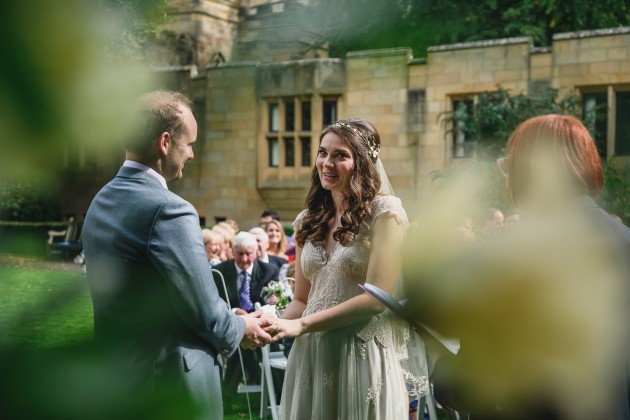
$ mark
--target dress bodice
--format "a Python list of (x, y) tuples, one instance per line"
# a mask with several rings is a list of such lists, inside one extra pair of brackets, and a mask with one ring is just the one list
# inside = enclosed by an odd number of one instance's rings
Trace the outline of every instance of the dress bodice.
[[(370, 257), (370, 250), (363, 244), (358, 234), (354, 242), (347, 247), (337, 243), (327, 258), (322, 243), (308, 240), (303, 247), (301, 259), (302, 270), (305, 277), (312, 283), (304, 316), (331, 308), (364, 292), (358, 285), (365, 283)], [(385, 213), (392, 213), (398, 222), (406, 226), (408, 223), (407, 216), (398, 198), (391, 196), (377, 196), (372, 203), (372, 214), (369, 223), (373, 223), (381, 215)], [(366, 341), (375, 337), (381, 344), (386, 346), (391, 343), (391, 332), (388, 327), (389, 323), (381, 316), (376, 316), (369, 321), (357, 326), (357, 335)], [(299, 215), (294, 224), (297, 230), (301, 227), (302, 221), (306, 214), (306, 210)]]

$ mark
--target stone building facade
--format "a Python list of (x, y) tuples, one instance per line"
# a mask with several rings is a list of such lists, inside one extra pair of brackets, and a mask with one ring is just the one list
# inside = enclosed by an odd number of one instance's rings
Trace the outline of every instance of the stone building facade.
[(155, 39), (148, 39), (145, 44), (144, 53), (150, 63), (161, 66), (167, 65), (172, 66), (190, 65), (202, 69), (209, 65), (218, 65), (226, 62), (257, 61), (263, 62), (326, 57), (327, 53), (325, 46), (320, 44), (322, 30), (319, 26), (319, 22), (310, 15), (309, 3), (317, 0), (170, 0), (168, 10), (169, 20), (158, 27)]
[(314, 34), (299, 22), (309, 1), (268, 1), (176, 0), (181, 13), (165, 28), (171, 33), (201, 40), (207, 31), (213, 36), (193, 53), (194, 62), (174, 62), (175, 66), (155, 67), (163, 87), (184, 91), (194, 99), (199, 130), (195, 160), (186, 166), (184, 179), (172, 185), (173, 189), (196, 207), (206, 225), (213, 225), (215, 218), (231, 217), (246, 227), (256, 225), (261, 210), (271, 208), (278, 210), (285, 221), (290, 221), (302, 209), (322, 128), (340, 118), (362, 117), (372, 122), (380, 132), (383, 146), (381, 157), (397, 194), (410, 209), (427, 197), (432, 172), (467, 157), (467, 138), (452, 133), (441, 117), (460, 103), (474, 103), (481, 92), (494, 91), (500, 86), (512, 92), (530, 94), (550, 87), (584, 96), (585, 108), (604, 112), (595, 134), (605, 156), (616, 156), (621, 163), (630, 159), (630, 28), (621, 28), (557, 34), (549, 48), (535, 48), (530, 38), (512, 38), (430, 47), (425, 58), (415, 59), (408, 48), (352, 52), (342, 59), (327, 57), (325, 47), (316, 43)]
[(551, 48), (535, 48), (530, 38), (513, 38), (430, 47), (426, 59), (414, 59), (407, 48), (353, 52), (342, 59), (323, 58), (276, 62), (229, 62), (219, 66), (210, 66), (182, 87), (195, 98), (202, 127), (196, 161), (184, 180), (174, 187), (178, 193), (190, 200), (210, 224), (216, 216), (230, 216), (247, 226), (254, 224), (262, 208), (275, 208), (289, 221), (302, 207), (316, 153), (319, 135), (323, 127), (339, 118), (360, 116), (374, 123), (381, 135), (383, 145), (382, 158), (396, 192), (410, 209), (427, 195), (431, 173), (467, 156), (466, 139), (452, 134), (440, 118), (460, 101), (474, 102), (480, 93), (502, 87), (516, 93), (532, 93), (550, 87), (583, 95), (586, 104), (604, 105), (604, 122), (598, 132), (598, 141), (605, 144), (605, 153), (623, 162), (630, 157), (630, 123), (626, 116), (630, 111), (630, 28), (556, 34)]

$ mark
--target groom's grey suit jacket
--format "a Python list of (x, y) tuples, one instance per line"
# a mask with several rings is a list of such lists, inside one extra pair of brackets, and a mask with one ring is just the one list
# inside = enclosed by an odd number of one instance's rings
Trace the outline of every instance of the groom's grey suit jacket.
[(166, 392), (169, 398), (178, 393), (179, 405), (184, 401), (202, 412), (196, 412), (205, 418), (222, 418), (221, 392), (217, 355), (230, 356), (237, 348), (244, 334), (245, 322), (230, 312), (218, 293), (205, 254), (197, 213), (191, 204), (162, 186), (156, 178), (144, 171), (122, 166), (117, 176), (97, 194), (90, 207), (84, 223), (83, 240), (88, 278), (94, 309), (95, 340), (97, 347), (115, 358), (133, 392), (144, 390)]

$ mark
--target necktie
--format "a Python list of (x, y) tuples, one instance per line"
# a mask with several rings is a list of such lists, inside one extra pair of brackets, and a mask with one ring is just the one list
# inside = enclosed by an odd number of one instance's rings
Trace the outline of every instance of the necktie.
[(239, 295), (240, 307), (244, 310), (248, 312), (252, 312), (254, 308), (251, 300), (250, 289), (250, 282), (251, 280), (249, 275), (246, 271), (242, 271), (240, 275), (241, 275), (241, 287)]

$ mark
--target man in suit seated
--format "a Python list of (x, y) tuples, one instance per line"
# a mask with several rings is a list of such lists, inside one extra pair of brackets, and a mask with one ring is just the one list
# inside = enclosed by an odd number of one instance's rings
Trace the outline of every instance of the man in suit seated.
[[(265, 304), (262, 295), (263, 288), (272, 280), (278, 280), (278, 268), (274, 265), (259, 261), (256, 257), (258, 246), (255, 235), (245, 232), (239, 232), (233, 242), (234, 258), (213, 267), (223, 275), (228, 296), (226, 296), (220, 276), (214, 273), (214, 279), (221, 297), (228, 302), (237, 315), (242, 315), (253, 312), (255, 303)], [(238, 354), (234, 354), (228, 359), (224, 384), (225, 395), (235, 395), (242, 376)], [(260, 370), (259, 366), (260, 352), (242, 349), (243, 360), (248, 376), (248, 384), (260, 383)]]
[(267, 251), (269, 247), (269, 237), (263, 228), (258, 227), (254, 227), (248, 232), (256, 237), (257, 243), (257, 259), (262, 262), (268, 263), (276, 266), (279, 270), (286, 264), (288, 264), (288, 260), (277, 256), (269, 255)]

